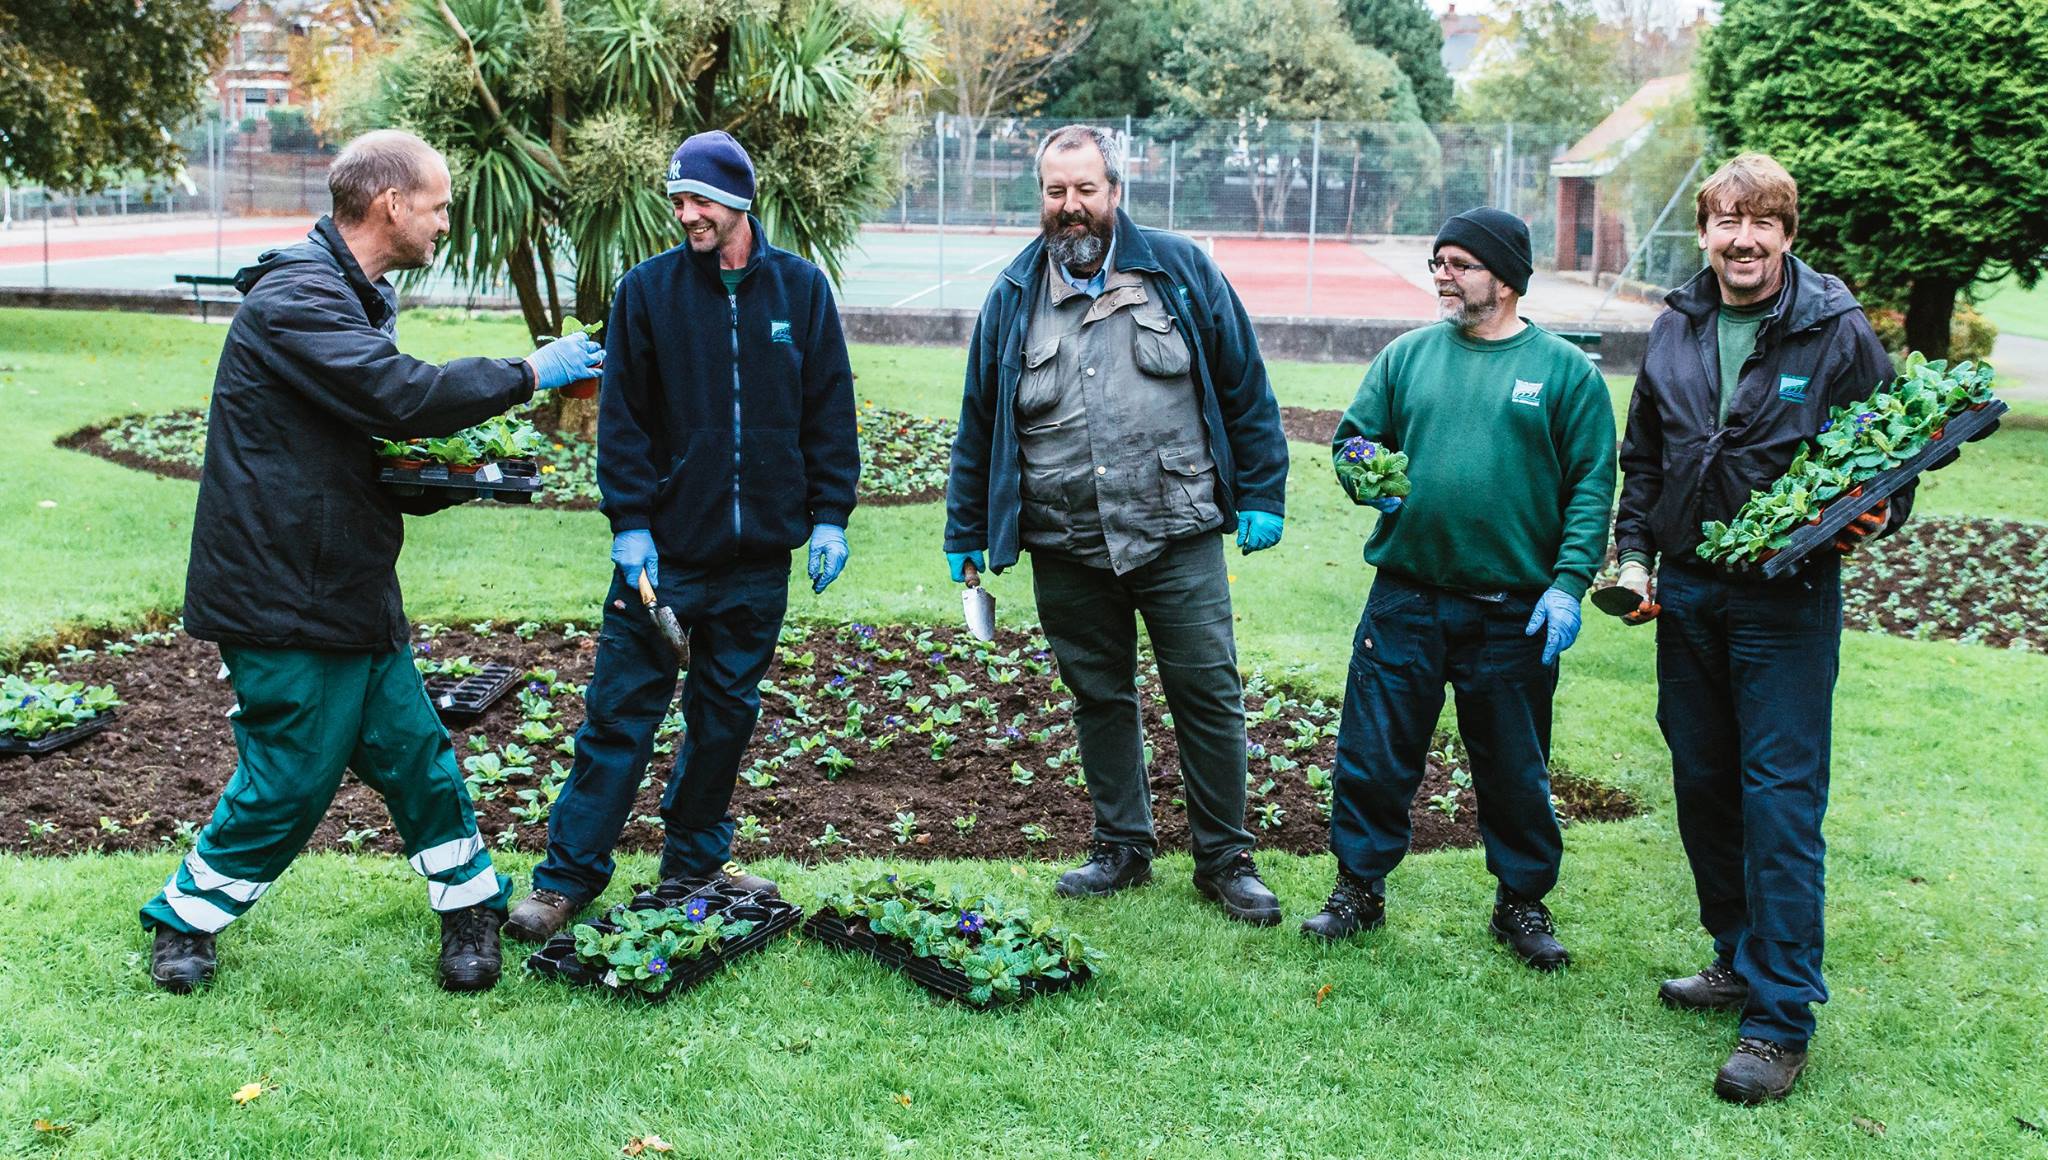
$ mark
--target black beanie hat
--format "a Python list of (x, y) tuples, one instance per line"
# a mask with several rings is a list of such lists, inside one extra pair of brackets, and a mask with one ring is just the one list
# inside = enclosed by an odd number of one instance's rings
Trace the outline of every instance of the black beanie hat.
[(1467, 250), (1498, 278), (1519, 295), (1525, 295), (1533, 267), (1530, 237), (1526, 224), (1516, 216), (1490, 207), (1481, 207), (1458, 214), (1447, 221), (1433, 243), (1432, 256), (1446, 244), (1457, 245)]

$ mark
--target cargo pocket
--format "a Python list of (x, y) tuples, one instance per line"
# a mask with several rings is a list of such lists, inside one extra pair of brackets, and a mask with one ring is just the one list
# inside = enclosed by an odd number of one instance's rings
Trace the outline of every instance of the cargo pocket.
[(1364, 673), (1376, 669), (1402, 669), (1416, 667), (1422, 659), (1414, 616), (1423, 600), (1423, 593), (1410, 587), (1375, 583), (1363, 611), (1354, 639), (1352, 666), (1354, 673)]
[(1060, 339), (1055, 336), (1030, 345), (1024, 353), (1024, 369), (1017, 388), (1016, 408), (1017, 416), (1022, 424), (1028, 426), (1052, 413), (1060, 397), (1056, 359)]
[(1190, 534), (1220, 521), (1217, 494), (1218, 475), (1212, 458), (1205, 448), (1163, 450), (1159, 453), (1162, 481), (1162, 497), (1174, 536)]
[(1172, 318), (1163, 312), (1138, 311), (1133, 313), (1134, 359), (1141, 372), (1155, 377), (1176, 378), (1188, 374), (1191, 357), (1189, 348), (1184, 338), (1174, 327)]

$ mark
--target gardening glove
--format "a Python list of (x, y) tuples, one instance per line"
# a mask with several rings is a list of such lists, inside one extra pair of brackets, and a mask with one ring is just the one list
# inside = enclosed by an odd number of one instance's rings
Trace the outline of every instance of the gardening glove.
[(643, 569), (650, 586), (658, 585), (658, 553), (651, 533), (643, 528), (619, 532), (615, 535), (610, 558), (620, 568), (629, 587), (637, 587), (638, 578)]
[(1259, 511), (1240, 512), (1237, 543), (1242, 553), (1247, 555), (1277, 545), (1282, 538), (1284, 527), (1284, 517), (1275, 514)]
[(1573, 644), (1581, 626), (1580, 601), (1556, 587), (1546, 590), (1539, 599), (1525, 627), (1525, 635), (1534, 635), (1540, 627), (1545, 630), (1546, 636), (1541, 658), (1543, 664), (1547, 666), (1555, 663), (1559, 655)]
[(1626, 624), (1639, 625), (1656, 618), (1661, 611), (1661, 605), (1655, 602), (1651, 576), (1648, 567), (1640, 562), (1632, 560), (1621, 565), (1616, 582), (1620, 586), (1628, 589), (1641, 597), (1641, 603), (1637, 609), (1626, 614), (1621, 618)]
[(983, 552), (978, 550), (969, 552), (945, 552), (948, 561), (953, 582), (965, 583), (965, 567), (970, 561), (978, 572), (986, 572), (986, 566)]
[(1360, 500), (1363, 505), (1371, 507), (1383, 514), (1392, 514), (1403, 506), (1404, 500), (1400, 497), (1385, 496)]
[(1888, 499), (1879, 502), (1876, 506), (1856, 517), (1838, 533), (1834, 546), (1836, 551), (1846, 556), (1852, 553), (1864, 540), (1881, 532), (1887, 524), (1889, 503)]
[(571, 383), (597, 377), (602, 368), (605, 350), (586, 334), (575, 334), (558, 339), (540, 348), (525, 359), (535, 372), (537, 391), (558, 389)]
[(813, 584), (814, 593), (822, 593), (840, 574), (848, 561), (849, 551), (843, 529), (835, 525), (819, 524), (814, 526), (810, 542), (808, 560), (808, 574)]

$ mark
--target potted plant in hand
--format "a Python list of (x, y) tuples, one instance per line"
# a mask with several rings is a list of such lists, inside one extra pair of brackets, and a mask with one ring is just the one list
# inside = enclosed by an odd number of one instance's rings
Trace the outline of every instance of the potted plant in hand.
[[(597, 395), (600, 381), (599, 376), (580, 380), (558, 389), (557, 396), (579, 399), (591, 399)], [(564, 317), (561, 337), (584, 333), (596, 342), (604, 326), (604, 321), (586, 324), (572, 315)], [(555, 340), (553, 336), (543, 336), (535, 341), (537, 348)]]

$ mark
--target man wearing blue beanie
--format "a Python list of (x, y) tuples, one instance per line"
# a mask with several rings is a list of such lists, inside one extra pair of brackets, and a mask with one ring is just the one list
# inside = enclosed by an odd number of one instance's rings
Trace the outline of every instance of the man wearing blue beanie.
[(825, 276), (814, 264), (770, 245), (752, 208), (756, 177), (747, 152), (727, 133), (693, 135), (673, 154), (664, 183), (686, 243), (639, 264), (620, 281), (606, 330), (606, 374), (601, 387), (597, 478), (612, 531), (614, 572), (571, 774), (550, 816), (548, 855), (533, 873), (534, 891), (509, 917), (506, 932), (526, 940), (546, 939), (605, 890), (614, 868), (611, 856), (650, 760), (655, 735), (676, 690), (677, 660), (643, 609), (639, 589), (643, 577), (688, 633), (689, 669), (682, 690), (683, 738), (660, 805), (666, 833), (660, 878), (701, 882), (723, 877), (742, 890), (774, 890), (774, 883), (728, 868), (734, 828), (728, 809), (740, 761), (759, 714), (759, 684), (773, 658), (787, 603), (791, 551), (809, 539), (808, 574), (815, 593), (834, 582), (849, 558), (845, 534), (859, 470), (851, 370), (835, 303)]
[(1615, 478), (1615, 426), (1605, 384), (1584, 354), (1516, 313), (1532, 270), (1528, 229), (1518, 218), (1490, 207), (1451, 217), (1438, 235), (1431, 260), (1441, 322), (1403, 334), (1377, 356), (1334, 436), (1340, 463), (1347, 440), (1361, 438), (1409, 455), (1411, 490), (1406, 499), (1352, 496), (1379, 513), (1363, 554), (1377, 571), (1356, 632), (1332, 777), (1331, 845), (1338, 865), (1335, 887), (1323, 911), (1303, 924), (1306, 935), (1338, 940), (1383, 924), (1386, 878), (1409, 848), (1411, 808), (1448, 684), (1455, 692), (1459, 730), (1468, 751), (1488, 869), (1498, 882), (1490, 932), (1532, 968), (1553, 971), (1570, 961), (1543, 900), (1558, 880), (1563, 845), (1551, 803), (1547, 762), (1559, 658), (1579, 632), (1579, 602), (1604, 557)]

